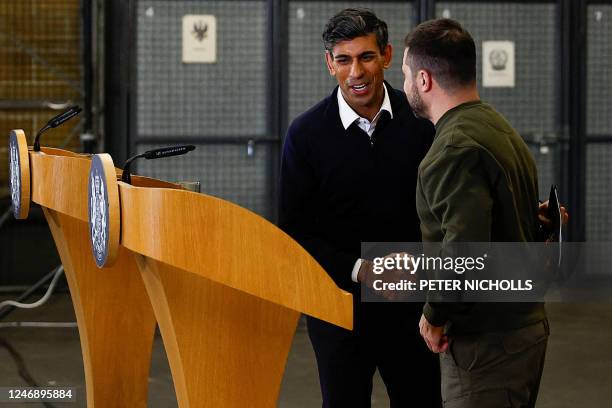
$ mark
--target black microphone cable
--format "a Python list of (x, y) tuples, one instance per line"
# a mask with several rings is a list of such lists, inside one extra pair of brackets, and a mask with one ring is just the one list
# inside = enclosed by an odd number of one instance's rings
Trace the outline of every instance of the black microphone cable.
[(83, 110), (77, 105), (70, 107), (70, 108), (64, 112), (50, 119), (45, 126), (38, 131), (35, 138), (33, 148), (34, 151), (40, 151), (40, 136), (49, 129), (57, 127), (79, 114)]

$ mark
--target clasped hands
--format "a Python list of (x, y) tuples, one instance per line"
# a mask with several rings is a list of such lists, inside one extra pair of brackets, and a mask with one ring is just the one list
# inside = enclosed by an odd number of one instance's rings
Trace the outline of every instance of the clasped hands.
[[(414, 264), (412, 261), (413, 256), (405, 252), (391, 253), (380, 259), (380, 265), (376, 265), (371, 261), (367, 260), (363, 260), (356, 279), (368, 288), (374, 289), (374, 282), (380, 280), (386, 284), (393, 283), (397, 284), (403, 281), (409, 281), (416, 282), (418, 279), (414, 272)], [(402, 291), (394, 290), (378, 290), (378, 293), (387, 300), (391, 301), (398, 300), (406, 295)]]

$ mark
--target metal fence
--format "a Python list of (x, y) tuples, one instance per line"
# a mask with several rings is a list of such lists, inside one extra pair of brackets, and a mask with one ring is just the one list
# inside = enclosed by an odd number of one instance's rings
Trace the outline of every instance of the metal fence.
[(586, 239), (590, 241), (612, 241), (612, 159), (612, 82), (612, 44), (609, 39), (612, 38), (612, 4), (600, 2), (595, 2), (587, 7), (586, 17), (587, 33), (586, 123), (587, 144), (586, 155)]
[[(272, 214), (273, 202), (271, 165), (274, 153), (271, 144), (277, 143), (279, 139), (271, 139), (269, 112), (271, 103), (269, 70), (271, 66), (268, 38), (270, 20), (267, 1), (174, 1), (138, 0), (136, 6), (136, 124), (133, 148), (140, 151), (169, 144), (194, 143), (198, 149), (188, 156), (160, 162), (144, 162), (139, 164), (138, 173), (172, 181), (197, 180), (201, 182), (203, 192), (230, 200), (270, 218)], [(182, 62), (182, 18), (186, 15), (215, 15), (218, 40), (215, 63), (192, 64)]]
[[(8, 186), (7, 137), (11, 129), (24, 129), (29, 143), (33, 142), (34, 135), (50, 118), (72, 103), (81, 104), (84, 96), (82, 46), (82, 20), (80, 0), (22, 0), (0, 2), (0, 128), (4, 137), (0, 138), (0, 215), (9, 207)], [(39, 273), (57, 265), (58, 257), (46, 223), (39, 209), (33, 208), (30, 218), (26, 221), (15, 222), (11, 216), (0, 229), (0, 284), (18, 286), (37, 281)], [(77, 150), (79, 146), (79, 135), (83, 121), (73, 120), (60, 128), (51, 130), (44, 135), (43, 144), (47, 146), (62, 146), (71, 150)], [(36, 257), (30, 254), (34, 242), (36, 246)]]
[[(611, 91), (610, 44), (612, 5), (610, 1), (435, 1), (429, 0), (401, 1), (219, 0), (215, 1), (177, 0), (110, 0), (104, 4), (128, 4), (129, 13), (123, 13), (132, 37), (116, 50), (107, 48), (106, 65), (115, 64), (114, 53), (129, 53), (132, 75), (126, 83), (108, 83), (106, 90), (111, 86), (131, 88), (127, 98), (129, 128), (124, 135), (113, 131), (106, 134), (107, 144), (127, 143), (126, 155), (167, 144), (194, 143), (199, 150), (184, 157), (162, 161), (140, 163), (136, 172), (173, 181), (192, 179), (201, 180), (204, 192), (232, 200), (274, 220), (278, 163), (284, 130), (293, 118), (328, 94), (335, 84), (325, 67), (321, 33), (329, 16), (348, 6), (370, 7), (389, 24), (391, 41), (395, 51), (394, 63), (385, 76), (393, 86), (401, 88), (400, 60), (403, 37), (418, 21), (437, 16), (453, 17), (463, 23), (476, 39), (479, 69), (478, 80), (481, 97), (503, 113), (530, 145), (538, 163), (542, 199), (551, 183), (562, 185), (562, 196), (572, 204), (571, 213), (586, 226), (574, 238), (605, 239), (610, 235), (607, 150), (612, 139), (612, 120), (607, 104)], [(4, 72), (0, 84), (0, 121), (6, 128), (23, 127), (30, 136), (52, 113), (39, 109), (50, 101), (76, 101), (82, 98), (78, 1), (45, 0), (4, 3), (0, 6), (0, 50)], [(185, 64), (181, 58), (181, 21), (184, 15), (214, 15), (217, 22), (217, 62), (210, 64)], [(516, 65), (514, 87), (492, 88), (482, 86), (481, 64), (484, 41), (509, 41), (514, 44)], [(45, 144), (59, 144), (70, 137), (68, 127), (60, 133), (45, 135)], [(584, 98), (577, 97), (569, 89), (576, 83), (584, 88)], [(585, 61), (571, 57), (581, 44), (585, 50)], [(585, 76), (576, 75), (580, 68), (567, 68), (568, 63), (584, 65)], [(0, 180), (6, 185), (6, 167), (0, 163)], [(121, 29), (112, 25), (114, 20), (107, 19), (106, 33)], [(574, 118), (574, 111), (585, 110), (585, 119)], [(576, 11), (583, 10), (584, 20), (575, 17)]]
[[(24, 129), (30, 140), (49, 118), (58, 113), (53, 110), (61, 109), (72, 103), (79, 103), (83, 96), (81, 46), (81, 17), (79, 0), (25, 0), (23, 1), (4, 1), (0, 5), (0, 127), (5, 136), (12, 129), (19, 128)], [(74, 138), (79, 128), (79, 123), (75, 122), (45, 135), (45, 145), (63, 145), (74, 149), (77, 145)], [(7, 137), (0, 140), (0, 194), (4, 197), (7, 193)]]
[[(542, 198), (546, 198), (550, 184), (567, 185), (562, 179), (567, 142), (562, 114), (562, 31), (561, 22), (562, 2), (476, 1), (299, 1), (289, 0), (261, 1), (183, 1), (137, 0), (135, 7), (136, 102), (133, 108), (135, 125), (132, 148), (137, 151), (167, 143), (194, 142), (203, 152), (166, 163), (141, 163), (137, 172), (170, 180), (199, 179), (205, 192), (235, 201), (271, 219), (276, 205), (275, 191), (278, 156), (284, 131), (291, 120), (327, 95), (336, 86), (325, 65), (321, 33), (328, 18), (343, 8), (356, 6), (371, 8), (388, 23), (391, 43), (395, 51), (393, 66), (386, 73), (386, 79), (395, 87), (402, 88), (401, 58), (404, 35), (427, 15), (458, 19), (472, 33), (477, 44), (478, 66), (482, 66), (482, 41), (512, 41), (516, 51), (516, 82), (514, 87), (488, 88), (482, 86), (482, 77), (479, 69), (478, 80), (481, 97), (502, 112), (519, 131), (531, 147), (539, 167)], [(218, 23), (218, 61), (214, 64), (186, 64), (181, 61), (181, 17), (194, 14), (215, 15)], [(275, 63), (278, 76), (268, 75)]]

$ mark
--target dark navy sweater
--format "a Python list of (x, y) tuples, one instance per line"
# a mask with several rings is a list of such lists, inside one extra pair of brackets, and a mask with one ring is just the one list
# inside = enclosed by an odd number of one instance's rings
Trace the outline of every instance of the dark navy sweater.
[(345, 130), (340, 119), (337, 97), (338, 87), (329, 96), (295, 119), (288, 130), (284, 145), (281, 165), (279, 226), (303, 246), (321, 265), (341, 288), (356, 293), (358, 285), (351, 281), (351, 272), (355, 262), (360, 256), (361, 242), (389, 242), (393, 241), (420, 242), (421, 236), (415, 204), (415, 197), (418, 166), (431, 144), (435, 130), (431, 123), (414, 117), (403, 92), (394, 89), (387, 83), (393, 115), (392, 119), (387, 114), (379, 119), (370, 143), (370, 137), (354, 123)]

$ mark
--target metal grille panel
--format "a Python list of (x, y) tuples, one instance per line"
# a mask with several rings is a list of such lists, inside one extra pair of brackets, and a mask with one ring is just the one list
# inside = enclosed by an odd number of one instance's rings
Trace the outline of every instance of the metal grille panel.
[(612, 241), (612, 213), (611, 209), (612, 195), (612, 163), (609, 158), (612, 157), (612, 144), (591, 144), (587, 146), (586, 205), (586, 237), (587, 241)]
[(403, 75), (401, 69), (401, 60), (403, 52), (403, 40), (408, 31), (414, 27), (415, 13), (413, 4), (409, 3), (376, 1), (358, 2), (291, 1), (289, 6), (289, 121), (290, 121), (329, 94), (337, 82), (328, 72), (325, 64), (324, 49), (321, 36), (326, 23), (335, 14), (345, 8), (352, 7), (363, 7), (370, 8), (383, 20), (387, 23), (389, 30), (389, 40), (394, 48), (393, 66), (385, 72), (385, 78), (393, 86), (401, 89), (403, 84)]
[[(266, 133), (268, 79), (266, 75), (269, 63), (267, 48), (268, 17), (265, 1), (149, 1), (139, 0), (137, 7), (137, 118), (137, 131), (139, 136), (202, 136), (208, 138), (230, 136), (260, 136)], [(182, 64), (182, 17), (188, 14), (211, 14), (217, 17), (217, 62), (210, 64)]]
[(612, 5), (590, 5), (587, 10), (587, 96), (587, 118), (586, 127), (588, 136), (607, 135), (612, 135), (612, 116), (610, 112), (610, 107), (612, 91), (612, 41)]
[[(447, 17), (459, 20), (472, 35), (476, 43), (477, 61), (477, 79), (482, 99), (494, 105), (514, 126), (523, 136), (528, 134), (553, 136), (559, 133), (558, 119), (560, 60), (559, 50), (560, 34), (557, 28), (557, 6), (553, 4), (539, 3), (529, 4), (514, 2), (482, 2), (442, 2), (437, 5), (436, 12), (439, 17)], [(482, 41), (499, 41), (507, 40), (515, 43), (516, 61), (515, 88), (482, 88), (482, 58)]]
[[(557, 5), (542, 3), (527, 4), (514, 2), (442, 2), (437, 4), (436, 10), (437, 16), (456, 19), (471, 33), (476, 44), (477, 62), (477, 81), (481, 98), (492, 105), (507, 118), (510, 122), (529, 143), (537, 163), (540, 199), (547, 200), (551, 184), (560, 184), (560, 147), (554, 141), (559, 137), (559, 93), (560, 57), (558, 52), (560, 39), (557, 27)], [(513, 41), (515, 45), (515, 88), (482, 88), (482, 41)], [(544, 139), (554, 142), (548, 145), (538, 143)]]
[[(547, 200), (549, 195), (551, 185), (554, 184), (560, 187), (561, 181), (559, 177), (560, 171), (559, 163), (560, 151), (560, 145), (556, 144), (548, 145), (544, 144), (540, 145), (535, 145), (531, 144), (530, 149), (533, 154), (537, 164), (538, 172), (539, 198), (543, 201)], [(568, 193), (561, 190), (560, 194)]]
[[(251, 155), (247, 155), (247, 145), (213, 144), (199, 144), (195, 151), (183, 156), (173, 157), (156, 160), (143, 160), (138, 162), (137, 174), (173, 182), (180, 181), (200, 181), (202, 193), (216, 196), (243, 206), (265, 217), (270, 219), (272, 210), (271, 195), (270, 164), (273, 160), (272, 155), (274, 150), (270, 145), (262, 144), (255, 145)], [(144, 151), (161, 147), (163, 145), (141, 145), (139, 150)]]
[[(31, 144), (36, 133), (52, 117), (60, 113), (49, 107), (52, 100), (61, 109), (63, 104), (78, 103), (82, 100), (81, 20), (79, 0), (23, 0), (0, 3), (0, 128), (4, 134), (0, 141), (0, 198), (8, 194), (7, 135), (10, 129), (23, 129)], [(79, 120), (72, 120), (61, 127), (47, 132), (42, 139), (42, 144), (46, 146), (60, 146), (75, 150), (78, 145), (77, 135), (81, 128)]]

